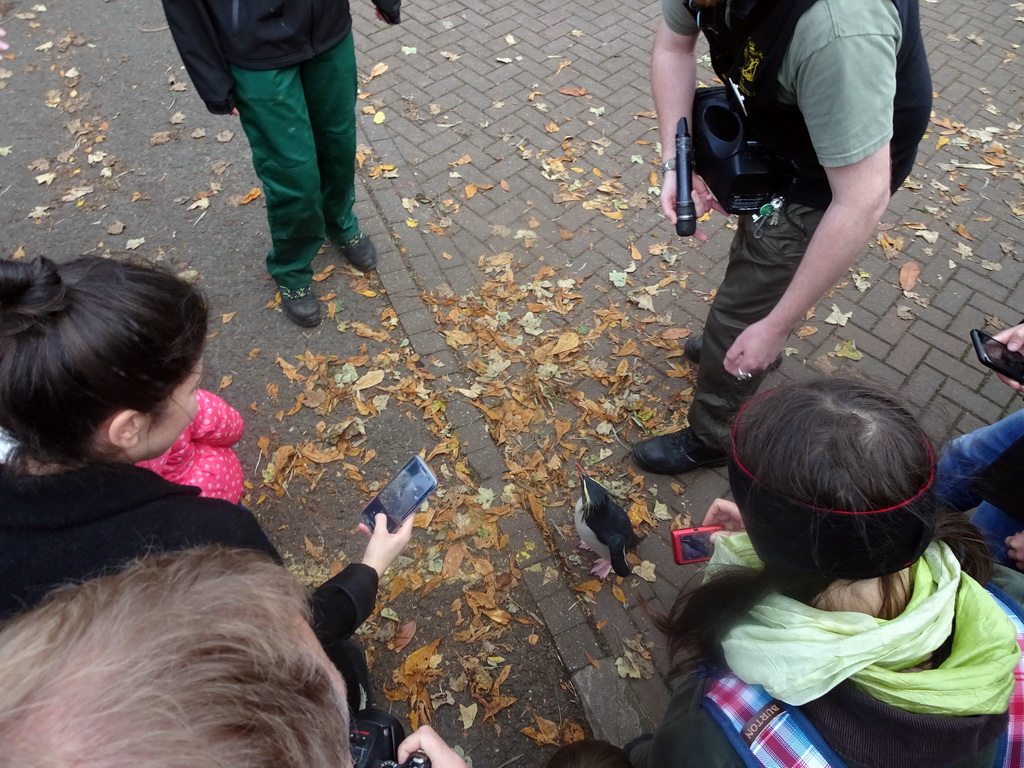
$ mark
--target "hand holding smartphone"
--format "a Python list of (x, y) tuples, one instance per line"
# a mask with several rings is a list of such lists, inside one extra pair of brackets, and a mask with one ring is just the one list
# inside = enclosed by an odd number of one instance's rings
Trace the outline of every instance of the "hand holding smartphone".
[(1019, 352), (1012, 351), (1005, 345), (982, 331), (974, 329), (970, 334), (976, 353), (981, 363), (1007, 378), (1020, 383), (1024, 383), (1024, 356)]
[(437, 479), (427, 464), (418, 456), (414, 456), (365, 507), (361, 514), (362, 521), (372, 534), (375, 526), (375, 515), (382, 513), (387, 517), (387, 530), (393, 534), (408, 516), (412, 514), (437, 486)]
[(709, 525), (673, 530), (672, 535), (673, 549), (676, 563), (682, 565), (710, 560), (714, 546), (711, 539), (712, 535), (726, 530), (723, 526)]

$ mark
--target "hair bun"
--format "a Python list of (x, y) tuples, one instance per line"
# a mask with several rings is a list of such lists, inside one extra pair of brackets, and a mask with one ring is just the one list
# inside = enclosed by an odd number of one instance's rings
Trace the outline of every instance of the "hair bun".
[(24, 332), (36, 323), (57, 317), (68, 308), (68, 291), (61, 277), (58, 265), (50, 259), (41, 257), (31, 261), (0, 260), (0, 335), (9, 336)]

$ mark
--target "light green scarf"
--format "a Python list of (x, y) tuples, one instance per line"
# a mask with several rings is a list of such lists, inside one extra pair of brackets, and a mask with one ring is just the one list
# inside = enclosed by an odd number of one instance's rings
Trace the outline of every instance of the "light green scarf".
[[(902, 614), (891, 620), (879, 619), (863, 613), (819, 610), (778, 594), (769, 595), (728, 632), (722, 644), (728, 668), (747, 683), (762, 685), (771, 695), (789, 704), (800, 705), (818, 698), (848, 678), (874, 698), (911, 712), (950, 715), (992, 714), (1006, 712), (1014, 681), (1013, 670), (1021, 654), (1012, 622), (978, 582), (961, 572), (959, 562), (945, 543), (933, 542), (910, 570), (912, 596)], [(745, 533), (718, 537), (707, 575), (712, 578), (718, 566), (740, 565), (758, 569), (762, 567)], [(944, 643), (953, 631), (954, 615), (957, 625), (949, 658), (937, 668), (911, 672), (899, 672), (919, 664)]]

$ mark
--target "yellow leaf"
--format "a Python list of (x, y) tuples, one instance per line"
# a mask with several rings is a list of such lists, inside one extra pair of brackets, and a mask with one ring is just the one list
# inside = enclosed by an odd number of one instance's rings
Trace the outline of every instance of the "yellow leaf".
[(950, 140), (948, 136), (940, 136), (936, 143), (936, 149), (941, 148), (946, 145), (950, 143)]
[(245, 205), (260, 197), (262, 195), (262, 191), (259, 187), (255, 187), (239, 201), (241, 205)]
[(470, 184), (465, 186), (465, 193), (466, 199), (472, 198), (476, 193), (477, 189), (477, 185), (473, 184)]
[(621, 588), (617, 585), (612, 584), (612, 591), (613, 595), (618, 601), (624, 605), (626, 605), (626, 598)]
[(459, 704), (460, 712), (460, 716), (463, 728), (467, 730), (473, 725), (478, 711), (478, 706), (475, 702), (467, 706)]
[(448, 165), (453, 167), (469, 163), (471, 162), (471, 157), (468, 155), (464, 155), (464, 156), (455, 161), (448, 164)]
[(418, 219), (408, 218), (405, 222), (408, 227), (413, 228), (417, 228), (419, 225)]
[(474, 338), (472, 335), (464, 331), (458, 330), (445, 331), (446, 342), (453, 348), (456, 348), (470, 344)]
[(561, 129), (553, 122), (549, 122), (545, 127), (546, 132), (551, 133), (557, 132)]
[(380, 125), (385, 121), (386, 117), (384, 111), (379, 111), (374, 114), (373, 119), (373, 123)]
[(616, 220), (620, 220), (624, 217), (620, 210), (608, 211), (604, 211), (600, 211), (606, 216), (611, 219)]
[(229, 386), (232, 382), (233, 378), (231, 375), (224, 375), (221, 380), (218, 391), (222, 390)]
[(375, 297), (379, 294), (377, 292), (370, 289), (364, 289), (366, 290), (357, 291), (357, 293), (366, 297), (371, 298)]
[(369, 75), (367, 79), (368, 80), (381, 75), (385, 73), (389, 68), (387, 64), (382, 62), (379, 62), (374, 64), (370, 71)]
[(354, 391), (358, 392), (365, 389), (378, 385), (384, 380), (384, 371), (378, 369), (368, 373), (358, 379), (353, 386)]
[(225, 324), (229, 323), (234, 318), (237, 313), (235, 312), (229, 312), (231, 313), (222, 314), (222, 323)]

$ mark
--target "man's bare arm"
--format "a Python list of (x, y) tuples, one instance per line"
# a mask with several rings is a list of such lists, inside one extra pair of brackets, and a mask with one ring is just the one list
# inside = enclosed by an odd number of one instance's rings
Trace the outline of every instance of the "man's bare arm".
[[(679, 117), (685, 117), (691, 122), (693, 99), (696, 86), (696, 49), (697, 35), (686, 36), (673, 32), (662, 19), (656, 35), (652, 55), (652, 91), (658, 116), (663, 162), (675, 158), (675, 132)], [(662, 210), (672, 223), (676, 222), (675, 203), (677, 192), (677, 181), (674, 171), (662, 175), (661, 198)], [(712, 208), (724, 213), (700, 178), (694, 174), (692, 182), (696, 213), (699, 217)], [(707, 240), (707, 235), (698, 229), (693, 235), (700, 241)]]
[(750, 326), (741, 333), (723, 359), (726, 369), (735, 375), (741, 370), (748, 373), (764, 370), (780, 353), (788, 336), (805, 314), (835, 283), (857, 259), (875, 230), (890, 198), (890, 148), (888, 143), (867, 157), (850, 165), (825, 169), (832, 190), (833, 198), (808, 246), (804, 257), (790, 285), (776, 306), (766, 318)]

